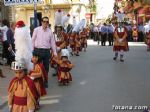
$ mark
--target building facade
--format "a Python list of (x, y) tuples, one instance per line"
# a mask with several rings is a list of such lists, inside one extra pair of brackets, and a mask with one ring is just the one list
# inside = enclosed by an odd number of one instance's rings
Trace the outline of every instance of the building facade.
[[(3, 0), (1, 1), (0, 2), (0, 21), (4, 20), (2, 19), (7, 19), (10, 20), (9, 14), (10, 14), (10, 7), (8, 7), (4, 6)], [(8, 19), (8, 18), (9, 18), (9, 19)]]
[(150, 0), (116, 0), (115, 7), (114, 6), (115, 11), (121, 10), (125, 12), (127, 16), (128, 21), (134, 22), (133, 21), (137, 23), (144, 23), (150, 20)]
[[(85, 5), (84, 0), (83, 1), (82, 3), (81, 0), (44, 0), (42, 4), (37, 4), (37, 8), (36, 6), (37, 12), (38, 23), (40, 26), (41, 19), (42, 17), (47, 16), (49, 17), (49, 20), (52, 26), (52, 28), (54, 28), (55, 12), (59, 9), (61, 9), (63, 11), (64, 15), (69, 13), (71, 15), (76, 15), (77, 22), (78, 21), (82, 19), (86, 17), (85, 16), (87, 11), (86, 3)], [(29, 26), (33, 26), (34, 22), (34, 5), (32, 4), (28, 5), (24, 5), (16, 6), (15, 7), (13, 11), (13, 15), (16, 17), (14, 17), (16, 21), (21, 20), (22, 20)], [(72, 23), (73, 16), (72, 18), (71, 16), (70, 23)]]

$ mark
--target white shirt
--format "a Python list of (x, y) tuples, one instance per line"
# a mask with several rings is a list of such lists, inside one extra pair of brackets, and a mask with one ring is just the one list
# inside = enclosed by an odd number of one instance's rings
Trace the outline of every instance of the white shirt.
[(2, 26), (4, 27), (0, 27), (1, 32), (2, 30), (3, 36), (3, 41), (6, 41), (7, 39), (7, 35), (8, 27), (6, 26)]

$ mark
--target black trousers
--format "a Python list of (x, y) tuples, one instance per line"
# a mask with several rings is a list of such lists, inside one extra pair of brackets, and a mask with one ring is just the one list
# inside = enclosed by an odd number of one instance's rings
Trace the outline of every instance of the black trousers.
[(2, 58), (6, 58), (7, 59), (9, 51), (8, 50), (9, 45), (7, 41), (3, 41), (3, 47), (2, 54)]
[[(10, 65), (11, 65), (12, 62), (15, 61), (15, 55), (10, 51), (8, 51), (7, 60), (7, 64)], [(12, 48), (12, 49), (15, 53), (15, 44), (11, 44)]]
[(109, 46), (112, 46), (113, 44), (113, 33), (109, 33), (108, 36)]
[(143, 32), (138, 32), (138, 42), (143, 42), (144, 40), (144, 36)]
[(103, 33), (105, 34), (101, 34), (101, 45), (104, 46), (106, 45), (107, 35), (107, 33)]

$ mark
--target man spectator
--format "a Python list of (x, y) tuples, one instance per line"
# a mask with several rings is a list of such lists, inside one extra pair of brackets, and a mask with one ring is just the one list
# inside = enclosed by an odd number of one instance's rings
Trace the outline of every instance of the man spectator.
[(98, 26), (98, 34), (99, 32), (98, 41), (98, 46), (101, 39), (101, 25), (102, 27), (101, 22)]
[(8, 51), (9, 53), (8, 49), (9, 45), (7, 41), (7, 34), (6, 34), (8, 30), (10, 25), (8, 20), (4, 19), (2, 22), (2, 27), (0, 27), (0, 31), (1, 30), (3, 35), (2, 39), (3, 47), (3, 51), (2, 56), (5, 61), (8, 57)]
[(93, 30), (94, 32), (94, 41), (97, 41), (98, 39), (99, 33), (97, 25), (96, 27), (95, 25)]
[(133, 41), (132, 34), (132, 29), (131, 24), (127, 23), (125, 27), (127, 28), (127, 33), (128, 35), (127, 40), (129, 41)]
[(10, 65), (11, 65), (12, 61), (16, 60), (15, 59), (14, 51), (15, 51), (14, 37), (14, 30), (15, 32), (16, 23), (14, 22), (12, 22), (9, 29), (8, 28), (7, 35), (7, 41), (9, 45), (8, 50), (9, 50), (8, 55), (7, 64)]
[(113, 46), (113, 36), (114, 28), (112, 24), (109, 24), (108, 27), (108, 36), (109, 46)]
[(138, 36), (139, 36), (138, 40), (139, 42), (143, 42), (144, 40), (144, 32), (143, 34), (144, 30), (144, 27), (142, 23), (141, 22), (138, 26)]
[[(33, 34), (32, 39), (34, 50), (35, 53), (39, 54), (40, 57), (42, 61), (44, 66), (47, 73), (49, 72), (50, 54), (50, 49), (51, 47), (53, 51), (55, 56), (57, 56), (56, 47), (56, 46), (53, 33), (49, 27), (49, 18), (47, 17), (43, 17), (42, 20), (42, 26), (40, 26), (34, 29), (34, 30)], [(47, 83), (46, 86), (48, 86)]]
[(90, 39), (93, 39), (94, 35), (94, 30), (93, 32), (94, 27), (94, 23), (91, 23), (90, 26)]
[(101, 45), (104, 46), (106, 45), (107, 36), (108, 30), (105, 22), (101, 28)]

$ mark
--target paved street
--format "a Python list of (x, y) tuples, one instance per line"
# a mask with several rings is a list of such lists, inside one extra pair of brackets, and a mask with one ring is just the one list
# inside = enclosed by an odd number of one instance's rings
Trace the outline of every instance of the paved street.
[[(148, 106), (150, 103), (150, 52), (146, 52), (146, 46), (142, 46), (142, 44), (137, 45), (133, 43), (129, 51), (125, 56), (125, 62), (115, 61), (113, 60), (113, 56), (112, 47), (107, 46), (103, 47), (96, 45), (89, 45), (87, 52), (81, 52), (81, 55), (79, 57), (73, 56), (71, 62), (75, 64), (75, 68), (72, 70), (73, 82), (68, 86), (58, 86), (57, 82), (56, 77), (50, 77), (49, 82), (48, 95), (42, 99), (40, 103), (41, 103), (42, 107), (38, 112), (123, 112), (121, 111), (112, 110), (112, 105), (125, 106)], [(0, 79), (0, 112), (8, 112), (8, 109), (6, 103), (7, 92), (8, 82), (13, 75), (10, 73), (10, 69), (7, 67), (2, 67), (6, 70), (4, 71), (7, 75), (8, 79)], [(131, 111), (127, 110), (126, 112), (142, 112), (142, 110), (135, 110)]]

